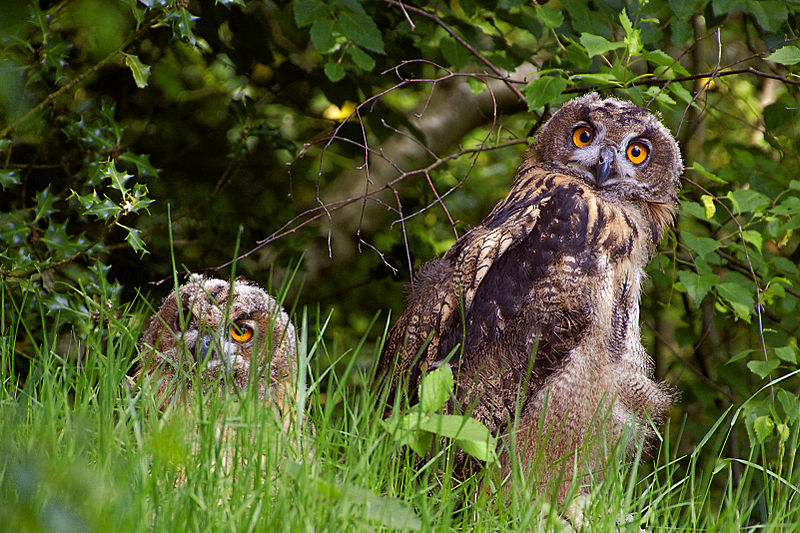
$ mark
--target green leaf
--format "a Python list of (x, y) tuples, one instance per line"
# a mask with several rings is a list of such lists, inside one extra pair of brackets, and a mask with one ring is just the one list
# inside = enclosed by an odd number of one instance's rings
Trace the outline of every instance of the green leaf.
[(124, 172), (120, 172), (115, 168), (115, 163), (111, 160), (107, 165), (104, 171), (104, 176), (111, 180), (111, 186), (125, 195), (128, 191), (124, 184), (133, 176)]
[(687, 232), (681, 232), (681, 239), (688, 248), (693, 251), (702, 258), (714, 252), (719, 248), (721, 244), (719, 240), (706, 237), (699, 237)]
[(424, 376), (419, 386), (419, 390), (420, 406), (423, 412), (432, 413), (442, 407), (450, 398), (450, 394), (454, 387), (454, 380), (451, 368), (447, 363), (443, 365)]
[(774, 52), (764, 58), (765, 60), (787, 65), (794, 65), (800, 62), (800, 49), (796, 46), (790, 45), (779, 48)]
[(341, 14), (339, 21), (342, 27), (345, 36), (351, 40), (356, 44), (362, 47), (377, 53), (384, 54), (384, 45), (381, 33), (374, 21), (368, 16), (364, 14), (346, 12)]
[(496, 441), (487, 428), (477, 420), (461, 415), (454, 415), (436, 414), (428, 417), (420, 423), (419, 427), (434, 434), (453, 439), (461, 446), (464, 451), (480, 460), (491, 463), (497, 460), (496, 451)]
[(375, 66), (375, 61), (372, 57), (357, 46), (353, 45), (347, 48), (347, 50), (356, 65), (364, 71), (371, 71)]
[(345, 69), (340, 63), (336, 62), (330, 62), (325, 64), (324, 71), (327, 77), (334, 83), (339, 81), (344, 78), (345, 74)]
[(292, 5), (295, 22), (299, 28), (311, 25), (314, 21), (325, 17), (330, 18), (330, 10), (324, 3), (319, 0), (293, 0)]
[(19, 172), (16, 170), (11, 170), (5, 169), (0, 171), (0, 186), (4, 190), (9, 187), (11, 187), (19, 184)]
[(800, 398), (790, 392), (783, 389), (778, 389), (776, 396), (784, 411), (790, 423), (794, 423), (800, 415)]
[(694, 162), (692, 166), (687, 169), (689, 170), (693, 170), (698, 172), (705, 177), (714, 182), (720, 183), (727, 184), (728, 182), (722, 178), (712, 173), (707, 170), (698, 162)]
[(774, 349), (776, 355), (780, 359), (789, 363), (793, 364), (797, 364), (797, 348), (793, 346), (782, 346)]
[(778, 32), (780, 28), (787, 19), (788, 15), (786, 4), (784, 1), (774, 0), (746, 0), (746, 10), (755, 16), (757, 23), (766, 31), (772, 33)]
[(527, 101), (529, 110), (535, 110), (540, 108), (546, 104), (554, 102), (561, 94), (567, 86), (567, 81), (562, 78), (550, 76), (545, 76), (536, 79), (527, 84), (523, 91)]
[(744, 285), (736, 282), (727, 281), (718, 285), (717, 289), (719, 296), (729, 304), (732, 308), (737, 317), (741, 318), (749, 323), (751, 315), (754, 311), (754, 297), (750, 287)]
[(626, 47), (625, 42), (611, 42), (603, 37), (584, 32), (581, 35), (580, 42), (586, 50), (590, 57), (598, 55), (604, 55), (610, 51)]
[(143, 64), (136, 55), (124, 53), (125, 59), (125, 63), (130, 69), (137, 87), (141, 88), (145, 88), (147, 85), (150, 72), (150, 66)]
[(36, 194), (36, 208), (33, 223), (35, 223), (44, 217), (47, 217), (56, 211), (54, 210), (53, 204), (60, 199), (50, 191), (50, 186), (48, 185), (45, 189)]
[(335, 41), (333, 33), (334, 22), (332, 19), (324, 18), (314, 20), (310, 32), (311, 41), (314, 47), (321, 53), (328, 53), (335, 45)]
[(120, 224), (118, 225), (127, 231), (127, 235), (125, 239), (134, 251), (138, 252), (143, 255), (148, 253), (144, 241), (140, 238), (141, 230), (135, 228), (131, 228)]
[(750, 189), (738, 189), (729, 193), (727, 196), (736, 202), (734, 206), (737, 214), (742, 213), (752, 212), (756, 213), (761, 211), (771, 203), (770, 198), (763, 193)]
[(535, 12), (538, 19), (547, 27), (553, 29), (560, 27), (565, 20), (561, 11), (554, 9), (548, 9), (538, 5), (535, 5)]
[(775, 425), (774, 421), (767, 414), (756, 418), (753, 423), (753, 428), (760, 443), (764, 443), (771, 434)]
[(714, 286), (718, 282), (718, 277), (713, 274), (697, 274), (693, 272), (685, 270), (679, 270), (678, 275), (679, 279), (685, 288), (687, 292), (696, 305), (700, 304), (705, 296)]
[(776, 361), (759, 361), (749, 361), (747, 364), (748, 369), (763, 379), (767, 376), (773, 371), (778, 368), (780, 362)]
[(751, 244), (757, 248), (760, 252), (762, 247), (763, 241), (763, 236), (759, 232), (751, 230), (743, 230), (742, 233), (742, 238), (747, 242)]

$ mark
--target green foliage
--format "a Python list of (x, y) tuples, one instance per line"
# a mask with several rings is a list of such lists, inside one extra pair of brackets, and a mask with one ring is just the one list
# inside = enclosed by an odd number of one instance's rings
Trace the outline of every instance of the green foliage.
[[(304, 254), (301, 277), (291, 294), (297, 305), (334, 310), (319, 366), (333, 375), (343, 371), (340, 355), (355, 346), (376, 347), (380, 334), (367, 334), (378, 312), (402, 308), (402, 284), (423, 261), (447, 249), (462, 231), (478, 222), (507, 190), (522, 149), (550, 108), (585, 90), (613, 94), (658, 111), (680, 142), (686, 166), (677, 221), (651, 265), (641, 311), (643, 336), (661, 377), (680, 386), (683, 398), (672, 419), (690, 421), (670, 445), (699, 452), (666, 458), (689, 470), (700, 461), (709, 471), (698, 486), (732, 507), (718, 508), (680, 487), (692, 524), (774, 525), (789, 515), (774, 510), (798, 486), (788, 451), (797, 443), (798, 341), (800, 334), (800, 127), (798, 22), (800, 9), (795, 3), (759, 0), (480, 2), (416, 2), (201, 0), (77, 0), (58, 3), (6, 0), (0, 20), (0, 274), (7, 387), (18, 382), (34, 398), (44, 382), (31, 373), (72, 339), (79, 344), (99, 339), (113, 343), (123, 311), (142, 289), (156, 302), (170, 287), (156, 282), (172, 277), (172, 255), (179, 269), (224, 269), (242, 243), (236, 272), (260, 281), (291, 276), (279, 266)], [(442, 381), (406, 428), (426, 450), (433, 436), (457, 435), (441, 408)], [(348, 488), (352, 480), (309, 473), (310, 487)], [(363, 382), (320, 383), (318, 393), (364, 386)], [(416, 500), (422, 523), (448, 509), (433, 510)], [(353, 502), (333, 496), (328, 501), (342, 514)], [(356, 365), (368, 367), (376, 356), (365, 349)], [(668, 480), (667, 467), (657, 466), (652, 483)], [(678, 499), (666, 523), (685, 517)], [(33, 470), (53, 467), (46, 461), (22, 459)], [(363, 481), (356, 485), (380, 498), (383, 491)], [(717, 430), (732, 421), (731, 431), (720, 438)], [(382, 429), (371, 436), (394, 443)], [(726, 420), (730, 405), (738, 415)]]
[(385, 428), (396, 441), (406, 445), (419, 455), (424, 457), (430, 448), (435, 436), (449, 438), (466, 453), (488, 464), (497, 463), (496, 440), (485, 426), (478, 421), (467, 416), (437, 413), (450, 399), (454, 392), (454, 379), (450, 366), (445, 364), (427, 374), (421, 381), (419, 388), (420, 403), (410, 407), (405, 414), (394, 413), (391, 418), (383, 422)]

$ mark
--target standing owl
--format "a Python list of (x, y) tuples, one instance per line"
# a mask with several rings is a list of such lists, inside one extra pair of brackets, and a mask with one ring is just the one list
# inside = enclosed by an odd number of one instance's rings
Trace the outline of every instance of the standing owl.
[[(517, 457), (540, 490), (550, 481), (560, 482), (559, 499), (564, 497), (576, 458), (584, 470), (603, 466), (603, 446), (597, 443), (602, 434), (616, 442), (626, 428), (634, 428), (641, 439), (653, 437), (652, 422), (658, 423), (673, 403), (674, 394), (669, 386), (652, 381), (653, 365), (640, 340), (639, 300), (646, 267), (673, 216), (683, 166), (677, 143), (657, 117), (631, 103), (593, 93), (569, 101), (550, 118), (526, 154), (509, 193), (481, 223), (457, 240), (444, 256), (422, 266), (406, 309), (389, 333), (378, 367), (389, 382), (391, 395), (400, 394), (413, 403), (421, 376), (446, 361), (452, 366), (457, 386), (452, 411), (469, 414), (486, 425), (496, 435), (513, 435)], [(507, 469), (513, 459), (506, 452), (501, 459)]]
[(159, 404), (165, 406), (174, 399), (185, 401), (192, 395), (193, 387), (198, 384), (206, 390), (228, 385), (240, 392), (256, 391), (261, 399), (275, 404), (285, 414), (293, 396), (297, 362), (295, 329), (288, 316), (275, 299), (254, 283), (239, 278), (231, 285), (228, 281), (192, 275), (187, 283), (168, 295), (152, 320), (141, 341), (141, 362), (134, 378), (138, 381), (146, 375), (154, 382)]

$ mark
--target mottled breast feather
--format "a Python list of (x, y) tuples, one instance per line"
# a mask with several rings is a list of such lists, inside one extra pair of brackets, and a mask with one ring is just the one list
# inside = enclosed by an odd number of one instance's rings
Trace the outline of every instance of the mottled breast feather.
[[(410, 304), (389, 333), (378, 371), (391, 376), (393, 390), (404, 375), (408, 380), (409, 401), (413, 401), (420, 376), (449, 357), (459, 384), (460, 411), (468, 411), (496, 431), (509, 421), (520, 387), (530, 396), (564, 363), (571, 349), (580, 342), (590, 320), (596, 292), (615, 263), (635, 261), (640, 269), (651, 259), (653, 238), (637, 239), (638, 233), (651, 231), (641, 220), (635, 220), (614, 204), (591, 193), (585, 183), (573, 177), (530, 167), (521, 169), (510, 193), (482, 222), (460, 238), (442, 258), (427, 263), (418, 274)], [(622, 337), (627, 330), (624, 316), (616, 316), (615, 328)], [(634, 250), (636, 243), (649, 243), (645, 250)], [(631, 297), (622, 289), (620, 298)]]

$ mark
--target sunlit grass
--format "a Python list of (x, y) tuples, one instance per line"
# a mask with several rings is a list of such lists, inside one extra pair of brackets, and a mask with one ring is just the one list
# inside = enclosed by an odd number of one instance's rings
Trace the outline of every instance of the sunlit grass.
[[(462, 482), (450, 477), (453, 449), (440, 450), (425, 460), (405, 451), (385, 429), (381, 394), (374, 386), (374, 371), (380, 345), (363, 342), (343, 353), (329, 353), (323, 338), (327, 316), (309, 316), (300, 309), (294, 317), (299, 330), (299, 357), (308, 383), (288, 432), (272, 408), (255, 401), (256, 395), (199, 395), (188, 405), (159, 412), (149, 387), (132, 388), (127, 377), (138, 354), (137, 342), (148, 308), (142, 303), (116, 313), (100, 314), (94, 333), (79, 335), (50, 327), (43, 339), (30, 339), (23, 324), (12, 322), (3, 307), (0, 360), (0, 529), (4, 531), (367, 531), (371, 530), (476, 531), (568, 531), (561, 512), (536, 496), (519, 475), (512, 487), (495, 491), (497, 471), (485, 470)], [(737, 406), (733, 406), (687, 457), (676, 453), (684, 428), (667, 426), (655, 459), (640, 455), (632, 462), (613, 449), (608, 467), (591, 488), (584, 516), (592, 531), (759, 531), (798, 530), (800, 476), (794, 466), (800, 425), (795, 418), (779, 455), (758, 447), (736, 459), (724, 455), (731, 422)], [(29, 354), (28, 369), (15, 368), (14, 358)], [(385, 321), (377, 317), (370, 330), (385, 334)], [(337, 361), (334, 366), (321, 367), (317, 361)]]

